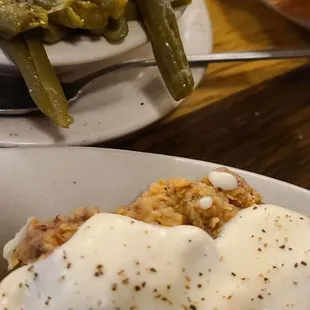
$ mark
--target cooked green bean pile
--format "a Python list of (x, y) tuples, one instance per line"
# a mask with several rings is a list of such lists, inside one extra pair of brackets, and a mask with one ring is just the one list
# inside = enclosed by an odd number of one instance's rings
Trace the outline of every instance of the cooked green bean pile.
[(103, 36), (110, 42), (123, 40), (128, 34), (128, 21), (135, 20), (140, 20), (144, 26), (152, 46), (155, 58), (164, 81), (170, 93), (175, 100), (183, 99), (192, 92), (194, 83), (183, 47), (174, 13), (173, 7), (188, 5), (192, 0), (61, 0), (0, 0), (0, 47), (11, 59), (19, 69), (28, 87), (31, 97), (41, 111), (60, 127), (67, 128), (73, 123), (73, 117), (68, 114), (68, 104), (59, 81), (52, 67), (45, 51), (43, 43), (55, 43), (65, 38), (78, 28), (95, 35)]

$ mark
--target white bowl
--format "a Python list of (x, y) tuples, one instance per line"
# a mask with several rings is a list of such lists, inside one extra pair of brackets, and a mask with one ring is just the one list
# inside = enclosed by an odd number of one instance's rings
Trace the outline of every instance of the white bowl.
[[(46, 50), (53, 67), (55, 67), (57, 72), (61, 72), (60, 67), (74, 67), (85, 64), (92, 63), (119, 56), (144, 44), (148, 41), (146, 33), (140, 23), (136, 21), (129, 21), (129, 32), (127, 37), (122, 42), (116, 43), (109, 43), (104, 37), (100, 37), (83, 35), (70, 38), (51, 45), (46, 45)], [(0, 48), (0, 70), (1, 74), (15, 75), (17, 72), (14, 65)], [(187, 7), (181, 7), (175, 10), (177, 19), (179, 19)]]
[[(43, 220), (51, 218), (60, 213), (65, 214), (78, 207), (93, 204), (97, 205), (104, 211), (114, 211), (116, 207), (130, 203), (147, 188), (149, 184), (161, 178), (178, 177), (184, 177), (194, 180), (206, 175), (219, 165), (211, 163), (166, 156), (115, 150), (74, 147), (60, 148), (49, 147), (47, 148), (24, 148), (2, 149), (0, 153), (0, 172), (1, 210), (0, 225), (1, 229), (0, 238), (0, 249), (21, 227), (29, 216), (36, 216)], [(273, 179), (252, 173), (234, 169), (262, 194), (266, 203), (277, 204), (292, 210), (308, 215), (309, 211), (310, 192), (296, 186)], [(5, 261), (0, 260), (0, 278), (4, 274), (6, 266)]]

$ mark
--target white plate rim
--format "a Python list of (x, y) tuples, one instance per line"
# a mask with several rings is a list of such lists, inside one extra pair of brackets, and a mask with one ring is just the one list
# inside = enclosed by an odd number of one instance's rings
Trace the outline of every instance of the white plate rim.
[[(14, 154), (15, 153), (19, 153), (23, 156), (31, 155), (31, 153), (68, 152), (79, 153), (101, 153), (113, 157), (113, 155), (130, 156), (138, 158), (138, 157), (159, 160), (168, 160), (172, 162), (177, 162), (205, 167), (212, 169), (223, 166), (236, 172), (245, 178), (252, 177), (265, 181), (274, 182), (286, 187), (289, 187), (302, 193), (310, 196), (310, 190), (304, 188), (285, 181), (257, 173), (224, 164), (189, 158), (179, 156), (169, 155), (147, 152), (107, 148), (95, 147), (73, 146), (68, 146), (64, 147), (58, 146), (32, 146), (24, 148), (6, 148), (0, 149), (0, 157), (5, 152)], [(310, 199), (309, 201), (309, 208), (310, 206)], [(147, 187), (150, 184), (146, 184)]]
[[(59, 146), (51, 146), (39, 147), (18, 148), (8, 148), (0, 149), (0, 158), (4, 157), (8, 158), (8, 162), (12, 162), (15, 158), (19, 156), (27, 158), (31, 157), (34, 159), (37, 157), (46, 160), (47, 156), (56, 155), (56, 160), (62, 160), (61, 157), (65, 155), (79, 156), (84, 157), (84, 161), (90, 156), (100, 154), (100, 160), (113, 159), (120, 156), (124, 161), (120, 163), (125, 166), (129, 165), (131, 160), (144, 159), (148, 161), (153, 161), (154, 165), (165, 164), (165, 170), (170, 168), (170, 163), (175, 163), (186, 166), (184, 165), (194, 166), (207, 169), (201, 174), (206, 176), (206, 172), (210, 171), (220, 166), (224, 166), (236, 172), (242, 176), (252, 185), (251, 180), (255, 179), (262, 183), (266, 182), (270, 185), (272, 182), (275, 186), (279, 185), (281, 187), (295, 191), (300, 194), (308, 196), (310, 206), (310, 190), (301, 187), (290, 183), (250, 171), (237, 168), (224, 164), (200, 160), (183, 157), (152, 153), (117, 149), (94, 147), (72, 146), (63, 147)], [(182, 177), (182, 175), (170, 175), (170, 177)], [(145, 189), (146, 189), (149, 184), (145, 184)], [(1, 162), (0, 166), (4, 164)], [(157, 181), (155, 178), (153, 181)], [(134, 181), (135, 176), (133, 178)]]
[[(251, 176), (260, 179), (264, 181), (271, 181), (289, 187), (306, 194), (309, 195), (309, 200), (310, 198), (310, 190), (301, 187), (290, 183), (285, 181), (270, 177), (257, 173), (242, 169), (223, 164), (201, 160), (189, 158), (178, 156), (159, 154), (155, 153), (134, 151), (108, 148), (92, 147), (69, 146), (65, 147), (69, 149), (79, 150), (77, 151), (84, 150), (82, 151), (88, 150), (101, 152), (113, 154), (121, 154), (135, 156), (139, 156), (151, 158), (162, 159), (167, 159), (173, 161), (177, 161), (183, 163), (204, 166), (210, 169), (214, 169), (221, 166), (228, 167), (226, 168), (231, 169), (241, 175), (245, 176)], [(50, 149), (57, 149), (61, 150), (66, 149), (64, 148), (55, 146), (51, 146)], [(42, 150), (38, 146), (33, 148), (28, 148), (28, 150), (34, 149), (35, 150)], [(310, 205), (310, 199), (308, 204)]]

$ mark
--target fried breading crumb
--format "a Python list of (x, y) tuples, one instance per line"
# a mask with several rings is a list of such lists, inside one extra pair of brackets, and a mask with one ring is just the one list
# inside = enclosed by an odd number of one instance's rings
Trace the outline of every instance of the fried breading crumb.
[[(157, 183), (152, 184), (147, 191), (142, 194), (134, 203), (128, 206), (121, 207), (116, 213), (124, 215), (146, 222), (159, 224), (165, 226), (172, 226), (186, 224), (196, 226), (203, 229), (213, 237), (217, 237), (223, 225), (236, 215), (239, 210), (257, 204), (261, 204), (261, 195), (255, 190), (240, 176), (226, 168), (218, 168), (216, 171), (229, 173), (236, 177), (239, 186), (234, 190), (226, 191), (215, 188), (207, 177), (197, 182), (192, 182), (188, 180), (179, 178), (177, 179), (161, 180)], [(200, 199), (207, 196), (212, 198), (212, 206), (206, 209), (201, 208), (199, 203)]]
[[(215, 171), (228, 173), (232, 174), (237, 180), (237, 188), (230, 190), (222, 190), (213, 186), (208, 177), (205, 177), (198, 181), (193, 182), (182, 178), (174, 178), (167, 180), (160, 180), (159, 182), (151, 184), (148, 190), (143, 193), (138, 199), (131, 204), (127, 206), (120, 207), (115, 213), (133, 218), (148, 223), (166, 226), (186, 225), (194, 225), (204, 230), (214, 238), (218, 236), (224, 224), (234, 217), (240, 210), (262, 202), (261, 195), (254, 189), (240, 176), (226, 168), (219, 168)], [(13, 252), (9, 260), (9, 266), (11, 268), (32, 263), (47, 256), (56, 248), (64, 243), (71, 238), (80, 226), (91, 217), (97, 213), (102, 212), (96, 207), (79, 208), (69, 216), (58, 216), (51, 221), (42, 222), (35, 218), (30, 221), (26, 229), (26, 234), (24, 238)], [(201, 199), (206, 197), (210, 204), (206, 207), (201, 205)]]
[(72, 237), (79, 227), (87, 220), (94, 215), (101, 212), (99, 208), (95, 207), (88, 207), (86, 208), (81, 208), (77, 209), (69, 216), (56, 216), (56, 218), (50, 221), (42, 222), (35, 218), (31, 219), (26, 229), (26, 233), (25, 237), (19, 245), (13, 252), (9, 262), (9, 268), (11, 269), (34, 262), (47, 256), (56, 248), (64, 243)]

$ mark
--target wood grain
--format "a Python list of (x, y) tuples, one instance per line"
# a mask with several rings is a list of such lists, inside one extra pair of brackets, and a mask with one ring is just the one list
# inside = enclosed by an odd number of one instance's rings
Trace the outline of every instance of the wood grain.
[[(210, 65), (198, 89), (172, 114), (164, 120), (133, 135), (100, 146), (180, 156), (209, 161), (240, 168), (263, 174), (296, 184), (310, 189), (310, 66), (307, 60), (278, 61), (218, 64)], [(255, 0), (207, 0), (213, 24), (215, 42), (214, 51), (247, 50), (269, 48), (299, 47), (310, 44), (310, 33), (293, 24)]]
[(296, 184), (310, 189), (310, 65), (269, 81), (263, 82), (211, 105), (205, 107), (165, 124), (158, 123), (140, 132), (120, 140), (101, 145), (101, 146), (179, 156), (204, 160), (232, 166), (260, 173)]
[[(214, 45), (214, 51), (217, 52), (274, 48), (298, 47), (310, 44), (310, 32), (307, 31), (287, 20), (283, 17), (268, 8), (258, 0), (208, 0), (206, 3), (208, 7), (213, 25)], [(264, 81), (270, 80), (277, 76), (284, 74), (307, 63), (307, 60), (282, 60), (278, 61), (270, 61), (237, 63), (215, 64), (210, 64), (200, 85), (192, 95), (173, 113), (166, 118), (163, 122), (167, 122), (205, 106), (216, 102), (238, 92), (259, 84)]]

